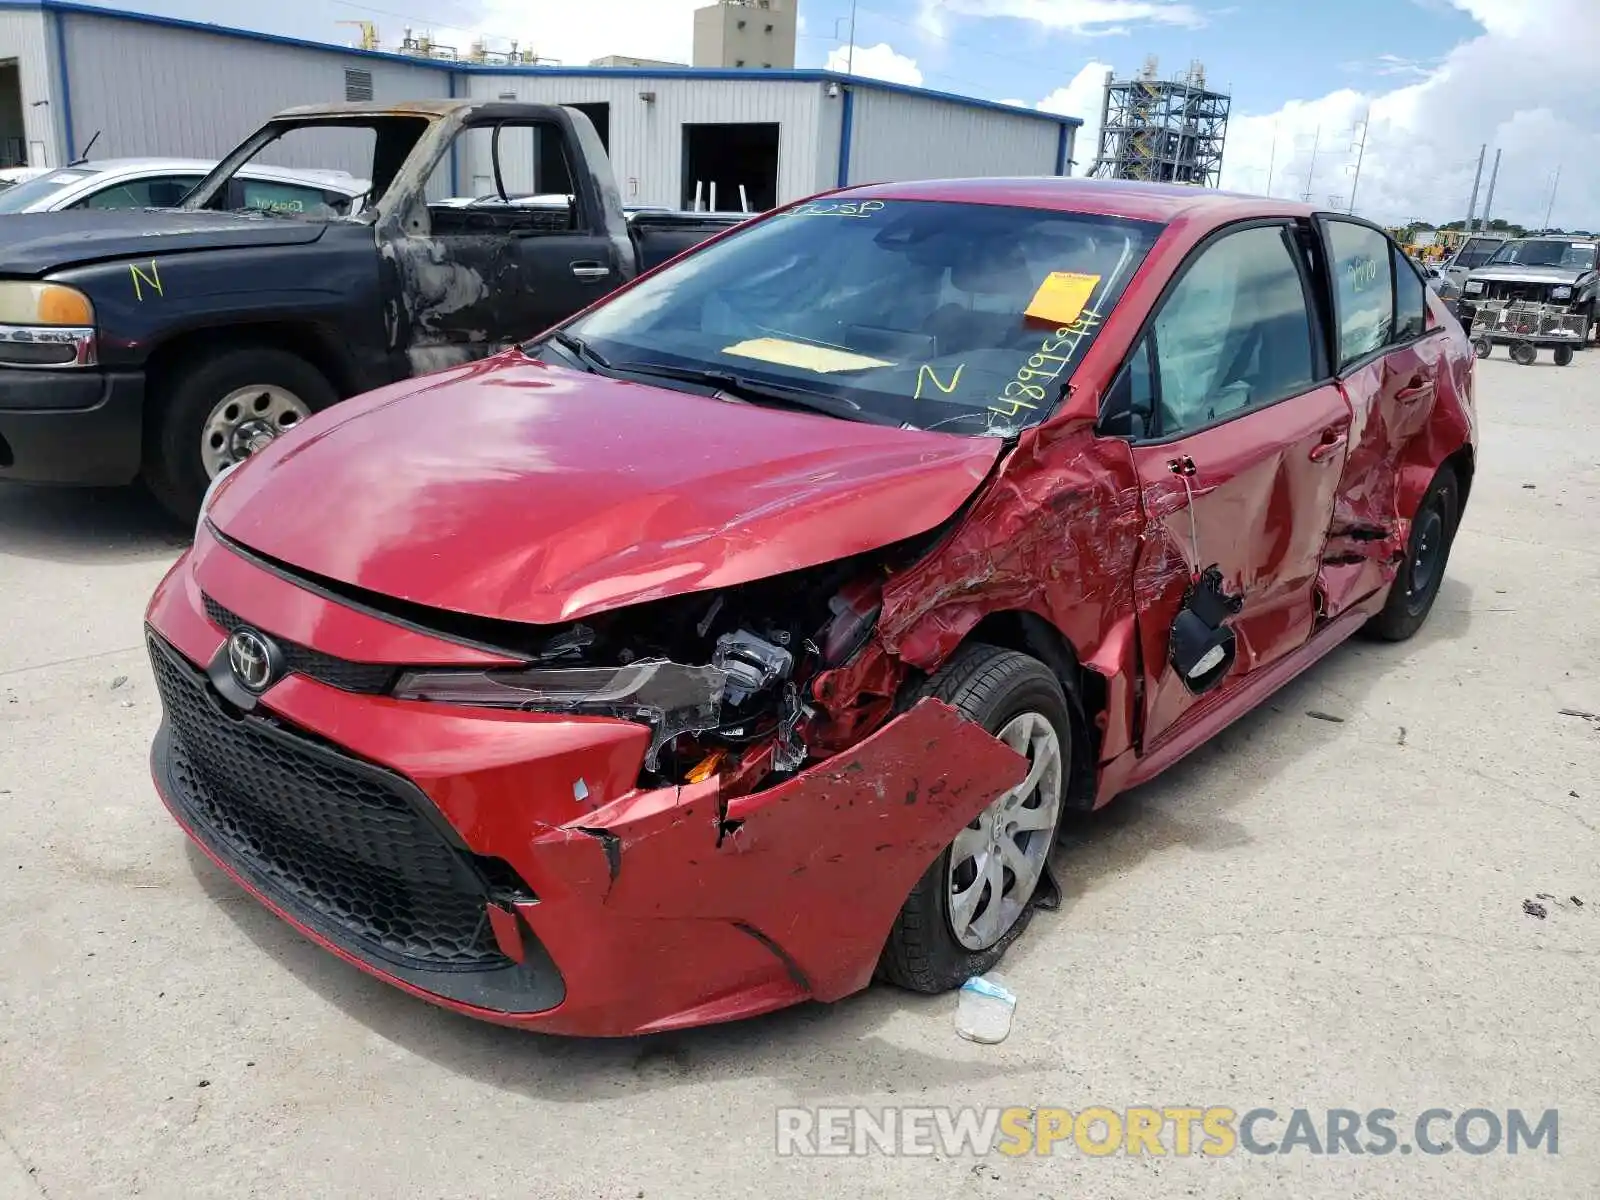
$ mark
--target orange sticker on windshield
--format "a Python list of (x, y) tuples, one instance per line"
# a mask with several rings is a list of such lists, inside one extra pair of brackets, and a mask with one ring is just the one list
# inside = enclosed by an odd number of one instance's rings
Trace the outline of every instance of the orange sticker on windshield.
[(1070, 325), (1079, 318), (1102, 276), (1068, 272), (1052, 272), (1041, 285), (1025, 311), (1027, 317), (1063, 326)]

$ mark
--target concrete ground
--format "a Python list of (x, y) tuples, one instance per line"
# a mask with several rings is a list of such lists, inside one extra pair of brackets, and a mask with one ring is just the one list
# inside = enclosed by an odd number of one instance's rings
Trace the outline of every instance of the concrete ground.
[[(1481, 367), (1482, 470), (1430, 625), (1407, 646), (1349, 645), (1168, 775), (1089, 821), (1058, 858), (1067, 902), (1039, 918), (1002, 967), (1020, 997), (1010, 1039), (985, 1047), (956, 1037), (954, 997), (916, 998), (880, 987), (843, 1003), (647, 1042), (565, 1042), (483, 1026), (414, 1001), (346, 967), (281, 926), (190, 850), (148, 783), (145, 752), (159, 717), (139, 634), (143, 603), (181, 544), (131, 495), (0, 491), (0, 1197), (491, 1197), (893, 1196), (1430, 1198), (1597, 1196), (1600, 1188), (1600, 718), (1600, 680), (1600, 351), (1567, 368), (1511, 366), (1502, 352)], [(1424, 1109), (1559, 1110), (1559, 1154), (1163, 1157), (836, 1157), (778, 1160), (774, 1109), (838, 1104), (1269, 1107), (1394, 1109), (1402, 1142)]]

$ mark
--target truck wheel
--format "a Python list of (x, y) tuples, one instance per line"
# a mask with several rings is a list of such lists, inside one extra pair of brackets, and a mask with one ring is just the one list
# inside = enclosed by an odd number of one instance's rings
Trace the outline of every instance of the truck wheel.
[(1531, 342), (1518, 342), (1511, 345), (1510, 354), (1513, 361), (1520, 365), (1532, 365), (1537, 359), (1537, 348)]
[(339, 396), (325, 377), (304, 359), (284, 351), (264, 347), (229, 349), (187, 361), (162, 376), (160, 388), (151, 398), (143, 479), (160, 504), (177, 519), (193, 523), (210, 480), (228, 465), (243, 460), (312, 414), (337, 402)]
[(963, 648), (919, 690), (914, 699), (932, 695), (951, 705), (1029, 759), (1029, 775), (1019, 787), (1001, 794), (939, 854), (907, 898), (881, 955), (878, 972), (882, 979), (925, 994), (947, 991), (992, 968), (1027, 925), (1067, 801), (1073, 766), (1073, 722), (1069, 703), (1056, 676), (1038, 660), (1016, 652), (974, 643)]

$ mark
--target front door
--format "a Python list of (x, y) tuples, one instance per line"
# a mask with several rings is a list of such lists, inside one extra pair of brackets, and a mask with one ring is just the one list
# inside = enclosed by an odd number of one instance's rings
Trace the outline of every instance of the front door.
[(615, 247), (604, 231), (592, 228), (587, 214), (597, 208), (574, 183), (571, 149), (560, 126), (550, 122), (522, 121), (467, 126), (440, 159), (427, 186), (429, 229), (407, 233), (393, 243), (392, 254), (410, 321), (409, 342), (414, 369), (490, 354), (540, 333), (604, 296), (623, 281)]
[(1299, 648), (1311, 634), (1315, 614), (1314, 589), (1350, 429), (1350, 408), (1326, 372), (1304, 264), (1291, 222), (1264, 222), (1230, 228), (1195, 251), (1153, 316), (1108, 396), (1114, 419), (1128, 429), (1146, 528), (1133, 580), (1145, 667), (1144, 746), (1147, 750), (1174, 731), (1197, 703), (1168, 661), (1169, 634), (1194, 578), (1216, 566), (1224, 593), (1242, 603), (1231, 623), (1238, 638), (1238, 658), (1218, 694), (1239, 686), (1254, 672)]
[(1394, 575), (1403, 546), (1397, 504), (1398, 463), (1408, 442), (1426, 429), (1443, 377), (1450, 333), (1437, 321), (1429, 327), (1426, 287), (1410, 262), (1381, 230), (1357, 221), (1329, 217), (1321, 222), (1333, 289), (1339, 379), (1353, 412), (1350, 452), (1343, 469), (1319, 583), (1324, 614), (1333, 618), (1384, 586)]

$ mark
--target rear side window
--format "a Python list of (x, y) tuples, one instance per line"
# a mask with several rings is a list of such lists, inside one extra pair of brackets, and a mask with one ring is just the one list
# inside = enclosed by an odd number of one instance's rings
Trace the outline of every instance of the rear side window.
[(1426, 329), (1426, 310), (1425, 285), (1415, 269), (1396, 246), (1392, 251), (1392, 262), (1395, 281), (1395, 341), (1402, 342), (1421, 336)]
[(1314, 381), (1312, 322), (1300, 273), (1283, 226), (1255, 227), (1222, 237), (1202, 252), (1163, 303), (1153, 325), (1159, 400), (1159, 435), (1166, 437), (1200, 428), (1243, 410), (1261, 407), (1306, 391)]
[(1341, 364), (1346, 365), (1379, 349), (1394, 340), (1394, 269), (1388, 239), (1380, 232), (1371, 228), (1342, 221), (1330, 221), (1328, 225), (1338, 325)]

